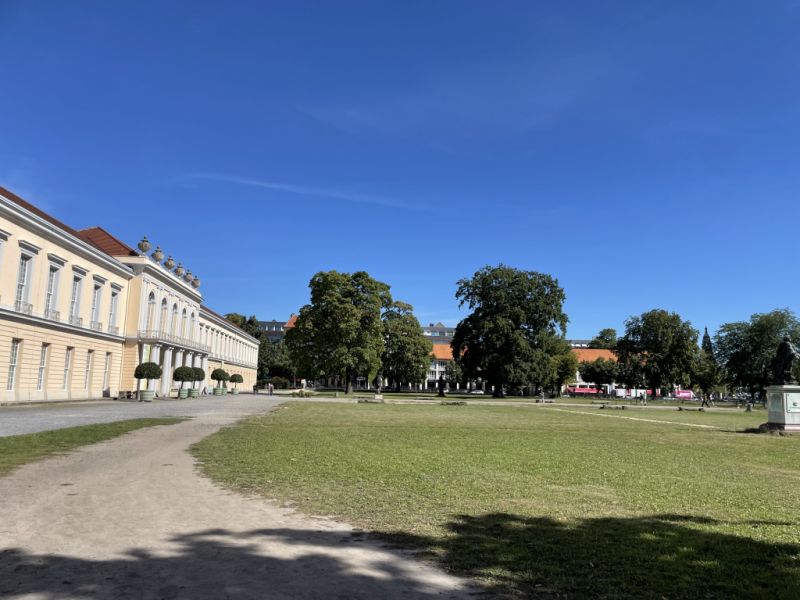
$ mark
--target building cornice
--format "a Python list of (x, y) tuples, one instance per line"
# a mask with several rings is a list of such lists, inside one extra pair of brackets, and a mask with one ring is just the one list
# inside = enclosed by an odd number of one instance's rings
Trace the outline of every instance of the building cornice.
[(28, 315), (0, 306), (0, 318), (19, 322), (50, 329), (116, 342), (123, 343), (126, 339), (122, 336), (77, 326), (67, 323), (48, 319), (34, 315)]
[(207, 307), (201, 305), (200, 310), (200, 317), (212, 322), (224, 328), (228, 331), (251, 342), (257, 346), (260, 344), (259, 340), (248, 334), (232, 323), (210, 311)]
[(124, 264), (130, 268), (135, 275), (143, 274), (149, 276), (167, 286), (180, 293), (185, 295), (193, 301), (200, 305), (202, 301), (202, 296), (199, 291), (168, 271), (157, 263), (155, 263), (145, 256), (140, 256), (136, 257), (126, 257), (122, 259)]
[(53, 240), (67, 247), (75, 253), (103, 266), (118, 275), (130, 280), (133, 275), (132, 270), (119, 261), (71, 234), (13, 202), (0, 193), (0, 215), (36, 233)]

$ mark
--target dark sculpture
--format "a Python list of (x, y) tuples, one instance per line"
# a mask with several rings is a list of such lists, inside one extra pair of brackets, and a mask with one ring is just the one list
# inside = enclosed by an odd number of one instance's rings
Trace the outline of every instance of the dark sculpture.
[(442, 375), (441, 374), (438, 380), (438, 397), (445, 397), (446, 382), (444, 376)]
[(773, 360), (773, 376), (775, 384), (782, 385), (794, 383), (792, 371), (794, 362), (798, 356), (797, 352), (791, 342), (790, 338), (786, 336), (778, 347), (776, 354)]

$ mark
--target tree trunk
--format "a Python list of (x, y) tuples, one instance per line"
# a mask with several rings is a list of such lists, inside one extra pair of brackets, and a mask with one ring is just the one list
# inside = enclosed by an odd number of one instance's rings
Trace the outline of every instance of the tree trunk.
[(345, 384), (345, 394), (349, 396), (352, 392), (352, 377), (351, 370), (347, 368), (345, 378), (346, 379)]

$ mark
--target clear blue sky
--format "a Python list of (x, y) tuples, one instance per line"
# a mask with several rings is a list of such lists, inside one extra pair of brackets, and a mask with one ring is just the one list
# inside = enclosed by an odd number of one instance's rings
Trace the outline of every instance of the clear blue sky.
[(800, 2), (775, 0), (580, 2), (204, 2), (0, 1), (0, 182), (77, 228), (99, 224), (133, 245), (144, 233), (202, 277), (206, 301), (215, 309), (283, 319), (308, 300), (307, 280), (318, 270), (365, 270), (391, 285), (395, 297), (412, 303), (421, 321), (457, 322), (456, 282), (484, 265), (500, 263), (554, 274), (566, 290), (570, 337), (589, 337), (604, 325), (620, 328), (627, 317), (657, 307), (676, 311), (702, 329), (779, 307), (800, 308)]

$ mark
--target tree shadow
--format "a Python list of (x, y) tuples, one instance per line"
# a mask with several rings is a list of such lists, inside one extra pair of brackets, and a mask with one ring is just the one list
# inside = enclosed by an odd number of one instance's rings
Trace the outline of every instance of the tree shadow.
[(97, 559), (59, 555), (39, 555), (12, 548), (0, 550), (0, 598), (30, 597), (53, 599), (185, 599), (189, 600), (250, 599), (292, 599), (296, 598), (385, 600), (413, 598), (468, 598), (473, 592), (468, 587), (456, 588), (450, 576), (422, 569), (417, 561), (367, 541), (363, 535), (345, 532), (278, 529), (237, 532), (216, 529), (176, 536), (170, 539), (171, 544), (157, 554), (133, 547), (117, 558)]
[(460, 575), (492, 581), (490, 590), (502, 596), (537, 598), (691, 599), (700, 598), (782, 598), (795, 600), (800, 597), (800, 544), (770, 543), (721, 531), (725, 527), (734, 526), (751, 530), (769, 526), (792, 527), (798, 524), (773, 521), (722, 522), (707, 518), (667, 514), (635, 518), (588, 518), (566, 523), (547, 518), (532, 518), (503, 513), (476, 516), (458, 515), (448, 525), (449, 534), (438, 538), (388, 532), (380, 535), (391, 542), (421, 550), (423, 554), (442, 561), (450, 571)]

